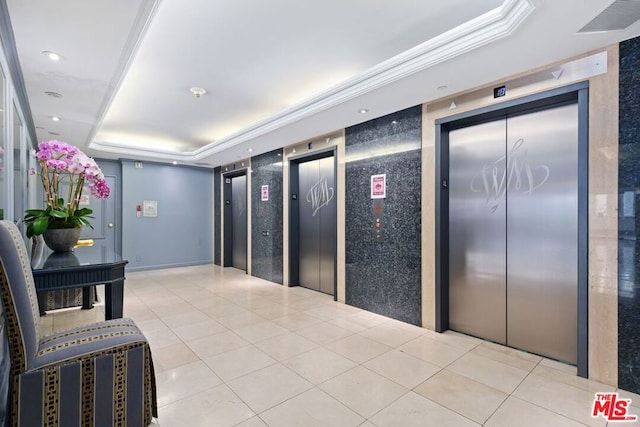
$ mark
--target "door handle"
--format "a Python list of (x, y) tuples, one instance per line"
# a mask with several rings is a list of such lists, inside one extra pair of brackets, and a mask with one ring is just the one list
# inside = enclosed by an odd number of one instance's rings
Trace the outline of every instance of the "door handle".
[(112, 223), (108, 223), (108, 227), (111, 228), (115, 227), (114, 226), (114, 224)]

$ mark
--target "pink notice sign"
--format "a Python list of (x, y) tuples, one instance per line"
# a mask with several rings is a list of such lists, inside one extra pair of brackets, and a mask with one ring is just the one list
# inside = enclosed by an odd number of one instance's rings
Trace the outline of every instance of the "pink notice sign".
[(371, 175), (371, 199), (377, 199), (386, 198), (386, 174), (382, 174), (378, 175)]
[(261, 188), (261, 200), (264, 201), (268, 201), (269, 195), (269, 186), (267, 185), (262, 185)]

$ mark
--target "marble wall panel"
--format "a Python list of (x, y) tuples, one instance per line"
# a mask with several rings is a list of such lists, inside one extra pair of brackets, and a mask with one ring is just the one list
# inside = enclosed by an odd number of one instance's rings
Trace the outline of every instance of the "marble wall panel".
[[(270, 281), (281, 284), (283, 283), (283, 181), (282, 150), (276, 150), (251, 158), (251, 209), (252, 213), (251, 224), (251, 275)], [(263, 186), (267, 186), (267, 200), (263, 200)]]
[(618, 290), (618, 368), (619, 387), (640, 394), (640, 236), (640, 160), (640, 86), (640, 37), (620, 43), (619, 95), (619, 160), (618, 269), (619, 273)]
[[(345, 144), (346, 176), (345, 180), (346, 206), (345, 213), (346, 239), (346, 303), (361, 308), (413, 324), (421, 325), (421, 140), (421, 107), (417, 106), (346, 129), (345, 134)], [(386, 174), (386, 199), (371, 199), (371, 175)], [(380, 219), (380, 237), (377, 237), (376, 217)]]

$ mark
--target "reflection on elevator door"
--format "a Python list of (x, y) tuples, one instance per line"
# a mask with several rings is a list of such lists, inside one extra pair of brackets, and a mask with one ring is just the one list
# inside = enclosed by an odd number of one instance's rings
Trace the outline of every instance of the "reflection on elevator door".
[(334, 157), (327, 157), (321, 159), (303, 162), (298, 164), (299, 202), (299, 285), (333, 295), (335, 282), (336, 214), (335, 186), (334, 177)]
[(247, 210), (246, 175), (231, 178), (231, 189), (232, 193), (231, 197), (232, 233), (232, 266), (238, 269), (246, 271), (247, 267)]
[(578, 191), (578, 106), (574, 103), (527, 114), (507, 115), (500, 119), (449, 131), (449, 322), (452, 329), (528, 351), (576, 364), (577, 359)]

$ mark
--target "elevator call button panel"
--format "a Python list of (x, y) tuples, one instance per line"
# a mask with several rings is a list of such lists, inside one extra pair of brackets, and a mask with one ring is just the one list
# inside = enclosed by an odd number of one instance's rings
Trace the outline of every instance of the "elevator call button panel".
[(380, 242), (384, 240), (383, 212), (384, 203), (384, 199), (373, 199), (373, 238), (375, 242)]

